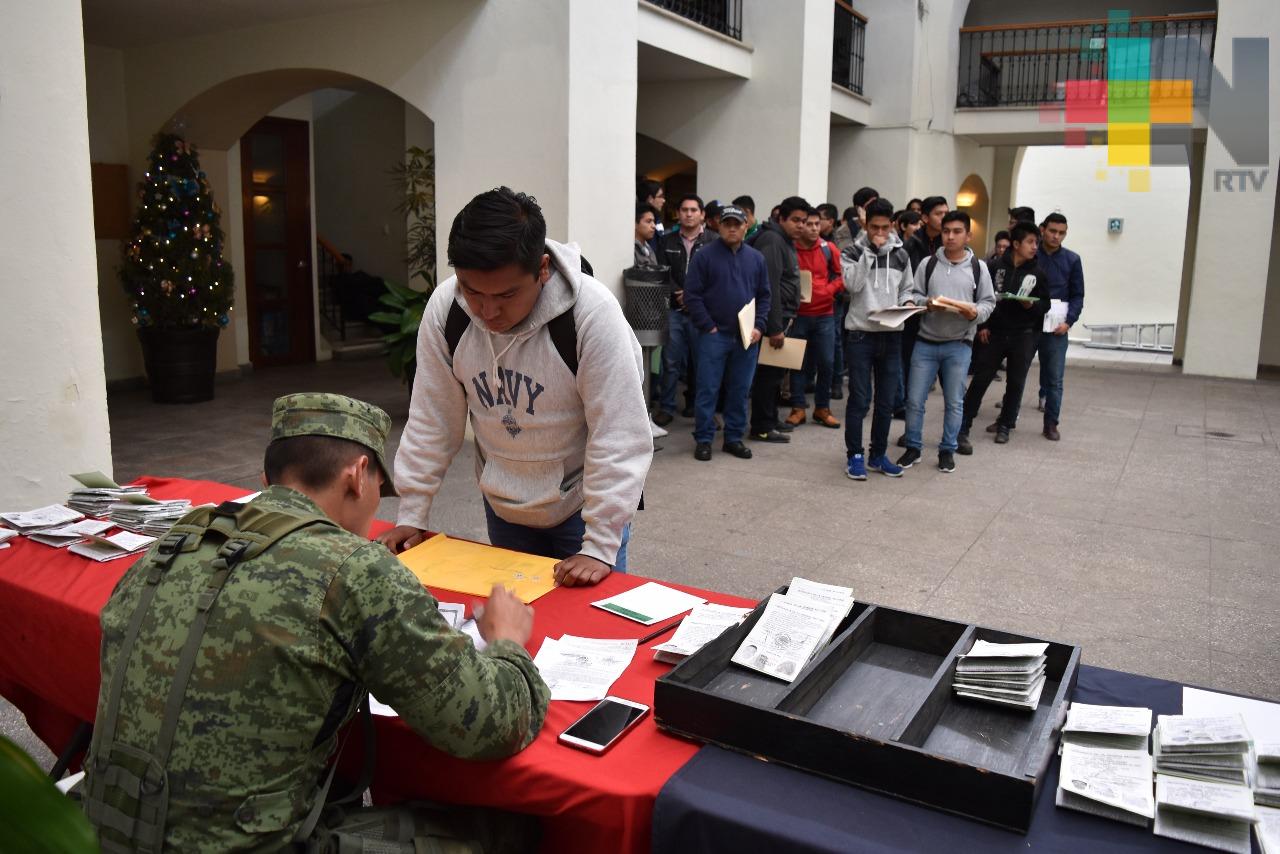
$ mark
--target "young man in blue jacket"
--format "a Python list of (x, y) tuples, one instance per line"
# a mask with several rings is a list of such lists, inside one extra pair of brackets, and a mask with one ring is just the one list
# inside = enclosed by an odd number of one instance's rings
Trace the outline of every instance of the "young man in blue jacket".
[(1040, 364), (1040, 408), (1044, 412), (1043, 435), (1051, 441), (1059, 441), (1060, 435), (1058, 427), (1063, 397), (1064, 379), (1069, 328), (1078, 320), (1083, 308), (1084, 282), (1080, 256), (1062, 245), (1068, 230), (1067, 218), (1059, 213), (1050, 213), (1041, 224), (1041, 242), (1036, 261), (1048, 280), (1050, 298), (1068, 302), (1066, 321), (1058, 324), (1053, 331), (1042, 333), (1038, 349)]
[[(744, 243), (747, 214), (735, 204), (722, 208), (720, 239), (711, 243), (692, 257), (685, 280), (684, 303), (698, 335), (695, 412), (695, 460), (708, 461), (711, 457), (711, 443), (715, 433), (714, 413), (722, 381), (726, 384), (723, 451), (746, 460), (753, 454), (742, 442), (746, 432), (748, 398), (757, 366), (759, 346), (770, 314), (772, 290), (764, 255)], [(742, 341), (737, 315), (750, 300), (755, 299), (755, 322), (748, 341)]]

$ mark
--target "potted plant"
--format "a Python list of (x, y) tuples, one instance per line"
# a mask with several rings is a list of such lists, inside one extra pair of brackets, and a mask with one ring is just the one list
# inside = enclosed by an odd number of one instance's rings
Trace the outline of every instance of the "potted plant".
[(218, 333), (227, 325), (232, 306), (234, 277), (230, 264), (223, 259), (224, 236), (220, 226), (220, 210), (214, 201), (205, 173), (200, 170), (196, 148), (176, 134), (161, 132), (155, 136), (143, 180), (138, 183), (138, 208), (133, 221), (131, 237), (125, 244), (119, 278), (132, 307), (153, 399), (160, 403), (188, 403), (213, 399)]

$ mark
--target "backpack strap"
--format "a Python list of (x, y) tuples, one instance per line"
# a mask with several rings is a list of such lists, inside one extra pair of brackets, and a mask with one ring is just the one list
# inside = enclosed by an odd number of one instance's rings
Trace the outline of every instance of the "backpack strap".
[(926, 264), (925, 277), (925, 292), (927, 297), (929, 282), (937, 266), (937, 258), (936, 254), (932, 254)]
[(449, 311), (445, 322), (444, 335), (450, 360), (452, 361), (456, 350), (462, 336), (470, 324), (470, 317), (455, 299), (450, 305)]
[[(971, 269), (974, 282), (974, 300), (976, 301), (980, 282), (981, 274), (980, 264), (982, 263), (975, 254), (970, 257), (971, 265)], [(929, 258), (926, 266), (925, 285), (927, 294), (928, 283), (938, 263), (936, 253)]]
[(577, 332), (573, 305), (546, 324), (554, 346), (561, 358), (572, 374), (576, 377), (578, 371)]

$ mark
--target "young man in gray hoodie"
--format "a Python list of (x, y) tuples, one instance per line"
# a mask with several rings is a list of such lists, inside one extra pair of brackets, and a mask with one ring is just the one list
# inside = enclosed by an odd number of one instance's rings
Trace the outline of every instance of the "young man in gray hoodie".
[(395, 480), (401, 497), (397, 527), (378, 538), (395, 553), (422, 541), (432, 503), (450, 464), (462, 444), (468, 419), (474, 432), (477, 476), (485, 505), (489, 537), (494, 545), (561, 559), (555, 570), (556, 580), (568, 586), (597, 583), (613, 569), (625, 571), (626, 538), (654, 452), (642, 389), (644, 373), (640, 348), (616, 299), (603, 284), (583, 273), (578, 248), (546, 239), (546, 225), (535, 199), (504, 187), (477, 195), (455, 218), (449, 235), (448, 258), (457, 273), (438, 286), (430, 299), (419, 330), (416, 369), (409, 414), (395, 462)]
[[(939, 447), (938, 468), (945, 473), (954, 472), (958, 436), (963, 419), (963, 400), (976, 326), (987, 320), (996, 306), (992, 282), (987, 268), (967, 246), (970, 233), (970, 218), (964, 211), (951, 211), (942, 218), (941, 246), (933, 257), (923, 260), (916, 269), (910, 304), (927, 305), (912, 353), (907, 386), (906, 450), (896, 464), (908, 469), (922, 456), (922, 433), (926, 401), (935, 377), (940, 377), (946, 406), (942, 438)], [(938, 303), (940, 297), (962, 304), (959, 309)]]
[[(846, 475), (853, 480), (866, 481), (868, 469), (893, 477), (900, 477), (904, 471), (887, 457), (888, 437), (900, 379), (901, 329), (890, 329), (869, 318), (871, 312), (903, 304), (911, 298), (913, 283), (910, 259), (892, 223), (893, 205), (885, 199), (877, 199), (864, 209), (865, 226), (842, 255), (844, 285), (851, 298), (844, 324), (845, 361), (849, 377), (849, 395), (845, 412)], [(869, 457), (864, 455), (863, 422), (871, 405), (874, 379), (874, 410)]]

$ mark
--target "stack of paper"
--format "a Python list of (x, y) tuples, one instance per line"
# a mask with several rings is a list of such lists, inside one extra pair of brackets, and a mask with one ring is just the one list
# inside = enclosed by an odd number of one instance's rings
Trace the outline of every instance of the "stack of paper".
[(1047, 643), (1023, 643), (1001, 644), (978, 639), (968, 653), (960, 656), (953, 684), (954, 691), (959, 696), (1026, 710), (1036, 710), (1044, 686)]
[(0, 514), (0, 519), (10, 528), (24, 534), (44, 528), (49, 528), (77, 521), (83, 518), (82, 514), (62, 505), (50, 505), (34, 510)]
[(705, 602), (703, 598), (652, 582), (648, 582), (628, 591), (591, 603), (593, 606), (646, 625), (651, 625), (679, 614)]
[(87, 472), (71, 476), (82, 485), (72, 491), (67, 503), (68, 506), (88, 516), (104, 516), (108, 513), (111, 504), (122, 501), (127, 494), (147, 494), (146, 486), (121, 486), (101, 472)]
[(1066, 743), (1062, 747), (1061, 767), (1055, 801), (1056, 805), (1144, 827), (1155, 814), (1155, 805), (1152, 793), (1152, 760), (1146, 750), (1113, 749)]
[(120, 532), (109, 537), (91, 536), (84, 542), (69, 546), (69, 552), (100, 562), (104, 562), (126, 557), (140, 553), (156, 541), (157, 537), (134, 534), (127, 532)]
[(1159, 774), (1210, 782), (1220, 782), (1242, 786), (1249, 786), (1248, 765), (1250, 738), (1242, 717), (1238, 714), (1210, 717), (1199, 717), (1184, 715), (1169, 716), (1161, 715), (1152, 736), (1155, 770)]
[(0, 549), (4, 549), (9, 548), (8, 540), (13, 538), (19, 536), (19, 532), (16, 530), (8, 528), (0, 528)]
[(792, 579), (786, 594), (772, 594), (759, 618), (731, 660), (736, 663), (788, 682), (793, 682), (806, 665), (823, 649), (854, 605), (851, 588), (820, 583), (797, 577)]
[(87, 519), (77, 522), (51, 528), (40, 529), (27, 534), (27, 539), (56, 548), (64, 548), (85, 541), (89, 536), (100, 535), (112, 527), (112, 522)]
[(141, 494), (124, 495), (124, 502), (110, 504), (109, 515), (111, 522), (127, 531), (158, 537), (164, 535), (191, 508), (191, 501), (183, 499), (160, 501)]
[(1256, 749), (1256, 775), (1254, 784), (1255, 803), (1280, 809), (1280, 742), (1258, 743)]
[(1262, 854), (1280, 854), (1280, 809), (1259, 806), (1255, 808), (1259, 819), (1254, 828)]
[(534, 663), (550, 690), (552, 700), (591, 701), (603, 699), (632, 661), (637, 645), (636, 639), (595, 639), (564, 635), (559, 639), (546, 638), (534, 659)]
[(751, 609), (712, 604), (696, 605), (687, 617), (683, 619), (670, 640), (652, 647), (655, 660), (667, 663), (678, 663), (699, 650), (706, 644), (718, 637), (726, 630), (741, 623)]
[(1156, 808), (1154, 834), (1220, 850), (1245, 854), (1250, 852), (1250, 830), (1257, 817), (1250, 790), (1245, 786), (1188, 779), (1156, 773)]
[(1151, 731), (1152, 710), (1148, 708), (1095, 705), (1073, 702), (1069, 709), (1062, 733), (1062, 743), (1102, 748), (1148, 751), (1148, 737)]

